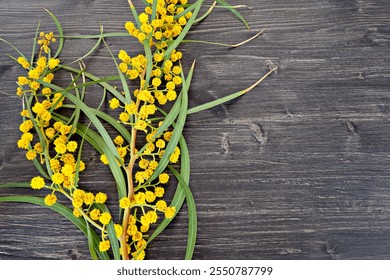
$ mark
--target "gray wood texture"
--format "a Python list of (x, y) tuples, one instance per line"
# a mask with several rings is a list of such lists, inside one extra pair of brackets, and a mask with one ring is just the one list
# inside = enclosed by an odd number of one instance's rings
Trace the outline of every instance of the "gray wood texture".
[[(189, 117), (185, 130), (191, 157), (191, 185), (197, 205), (198, 215), (198, 239), (193, 259), (390, 259), (390, 91), (390, 2), (385, 0), (323, 0), (271, 1), (259, 0), (237, 1), (230, 0), (231, 4), (247, 4), (250, 8), (239, 8), (251, 26), (251, 31), (246, 31), (241, 23), (227, 11), (217, 10), (212, 16), (192, 30), (187, 38), (229, 43), (237, 43), (250, 37), (262, 28), (266, 30), (262, 36), (237, 49), (198, 44), (184, 44), (181, 48), (184, 54), (183, 64), (186, 68), (196, 58), (197, 64), (190, 95), (190, 107), (245, 88), (267, 71), (268, 67), (278, 66), (279, 70), (253, 91), (235, 101)], [(126, 1), (0, 0), (0, 36), (12, 42), (24, 52), (30, 52), (33, 34), (39, 19), (43, 30), (54, 30), (55, 26), (43, 8), (47, 8), (59, 17), (66, 34), (97, 34), (101, 23), (107, 31), (121, 31), (122, 25), (131, 17)], [(49, 209), (25, 204), (0, 203), (0, 259), (89, 259), (86, 237), (70, 223)], [(0, 43), (0, 90), (12, 95), (0, 94), (0, 135), (0, 182), (27, 181), (36, 174), (33, 166), (17, 148), (20, 100), (14, 97), (15, 79), (22, 71), (5, 54), (15, 54), (11, 48)], [(186, 243), (187, 212), (185, 207), (167, 230), (151, 244), (147, 252), (148, 259), (183, 259)], [(115, 194), (114, 187), (106, 170), (99, 165), (98, 156), (91, 151), (86, 160), (88, 170), (85, 174), (83, 185)], [(106, 49), (102, 48), (84, 62), (98, 75), (112, 75), (115, 71)], [(68, 40), (61, 59), (69, 62), (85, 53), (95, 42), (91, 40)], [(108, 39), (113, 50), (139, 48), (132, 38)], [(21, 194), (27, 190), (2, 190), (0, 195)], [(91, 102), (98, 102), (91, 92)]]

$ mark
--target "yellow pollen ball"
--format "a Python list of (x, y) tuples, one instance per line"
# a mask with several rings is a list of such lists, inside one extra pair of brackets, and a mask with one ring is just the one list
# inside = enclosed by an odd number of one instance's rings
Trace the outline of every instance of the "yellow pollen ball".
[(41, 189), (45, 186), (45, 182), (43, 178), (39, 176), (34, 177), (31, 181), (30, 186), (34, 189)]

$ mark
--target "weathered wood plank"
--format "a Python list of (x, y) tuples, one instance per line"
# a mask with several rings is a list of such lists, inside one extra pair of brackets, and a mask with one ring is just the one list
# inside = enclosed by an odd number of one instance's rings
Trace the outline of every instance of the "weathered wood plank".
[[(246, 4), (252, 9), (241, 9), (251, 26), (252, 31), (244, 31), (237, 19), (220, 10), (192, 31), (189, 38), (231, 43), (241, 42), (265, 27), (266, 32), (256, 40), (237, 49), (228, 49), (215, 46), (191, 44), (183, 45), (187, 68), (195, 57), (197, 66), (191, 91), (190, 107), (248, 86), (271, 66), (277, 65), (280, 70), (251, 93), (233, 102), (190, 117), (185, 132), (190, 150), (192, 171), (191, 182), (199, 214), (199, 233), (194, 259), (388, 259), (390, 255), (390, 190), (389, 105), (390, 71), (389, 54), (390, 38), (390, 2), (382, 0), (360, 1), (295, 1), (293, 6), (287, 1), (232, 1), (236, 4)], [(0, 259), (52, 259), (89, 258), (86, 240), (71, 224), (49, 210), (28, 205), (0, 203)], [(112, 1), (103, 0), (87, 1), (7, 1), (1, 3), (0, 18), (0, 36), (13, 42), (24, 51), (29, 51), (36, 22), (40, 19), (46, 30), (55, 28), (49, 17), (44, 17), (43, 6), (57, 14), (67, 34), (97, 34), (100, 22), (109, 31), (117, 30), (129, 16), (126, 1), (112, 5)], [(11, 96), (1, 95), (1, 125), (0, 174), (1, 182), (30, 180), (35, 170), (15, 146), (18, 136), (20, 102)], [(186, 209), (148, 250), (148, 257), (154, 259), (183, 258), (186, 242)], [(13, 51), (0, 43), (0, 87), (2, 91), (13, 93), (15, 76), (22, 72), (4, 55)], [(86, 172), (86, 185), (103, 189), (113, 186), (103, 168), (98, 168), (98, 158), (91, 153), (87, 162), (97, 174)], [(114, 68), (105, 49), (96, 52), (97, 62), (85, 61), (98, 75), (113, 74)], [(93, 41), (73, 41), (66, 44), (63, 57), (67, 62), (83, 54), (93, 45)], [(136, 47), (135, 43), (123, 38), (109, 41), (113, 50)], [(1, 191), (0, 195), (20, 193), (20, 190)]]

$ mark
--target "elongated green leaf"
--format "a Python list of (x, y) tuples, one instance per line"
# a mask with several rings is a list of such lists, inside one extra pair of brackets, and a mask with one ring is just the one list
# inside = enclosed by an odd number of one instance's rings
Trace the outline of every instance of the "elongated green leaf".
[(14, 49), (19, 55), (27, 60), (27, 57), (16, 47), (8, 41), (0, 37), (0, 41), (1, 41), (5, 43)]
[(0, 184), (0, 188), (27, 188), (25, 187), (29, 188), (30, 187), (30, 183), (28, 182), (12, 182), (10, 183)]
[(100, 27), (101, 32), (98, 38), (98, 40), (95, 44), (87, 53), (73, 61), (68, 64), (72, 64), (78, 61), (80, 61), (84, 59), (90, 55), (97, 50), (99, 46), (102, 41), (103, 37), (103, 26)]
[[(72, 212), (69, 208), (57, 202), (53, 205), (49, 207), (49, 208), (60, 214), (66, 218), (70, 221), (84, 233), (88, 239), (88, 233), (85, 221), (83, 219), (75, 217)], [(44, 199), (42, 198), (31, 196), (4, 196), (0, 198), (0, 202), (13, 202), (28, 203), (37, 205), (45, 207), (48, 207), (44, 202)], [(99, 239), (95, 232), (91, 231), (91, 236), (93, 240), (94, 244), (99, 244)], [(109, 259), (108, 253), (104, 252), (98, 252), (100, 259)]]
[(141, 24), (139, 20), (138, 13), (135, 8), (135, 7), (131, 0), (128, 0), (129, 5), (135, 21), (138, 28), (142, 27), (141, 26)]
[(35, 52), (36, 47), (39, 33), (40, 23), (39, 21), (36, 29), (36, 32), (34, 37), (32, 50), (31, 54), (30, 65), (33, 65)]
[[(110, 92), (118, 99), (123, 103), (126, 103), (125, 97), (116, 89), (105, 81), (116, 80), (120, 79), (118, 78), (120, 77), (111, 77), (106, 79), (102, 79), (88, 72), (84, 72), (85, 76), (93, 81), (97, 82), (100, 85), (104, 88), (109, 92)], [(66, 70), (68, 70), (77, 73), (80, 71), (79, 69), (75, 68), (65, 65), (61, 65), (60, 67)]]
[(254, 88), (258, 85), (273, 72), (278, 68), (273, 68), (266, 74), (253, 84), (247, 88), (219, 99), (206, 103), (192, 108), (187, 111), (187, 114), (191, 114), (195, 113), (212, 108), (216, 106), (234, 99), (248, 92)]
[(49, 10), (45, 9), (47, 13), (51, 16), (56, 25), (58, 31), (59, 37), (59, 42), (57, 50), (54, 56), (54, 58), (58, 57), (62, 50), (64, 42), (63, 33), (62, 27), (56, 16), (52, 13)]
[(114, 37), (128, 37), (131, 35), (127, 32), (109, 32), (105, 33), (97, 35), (68, 35), (62, 36), (63, 38), (76, 39), (96, 39)]
[(91, 257), (94, 260), (98, 260), (99, 258), (97, 255), (98, 250), (100, 250), (95, 246), (98, 244), (94, 243), (94, 241), (92, 235), (92, 231), (90, 226), (88, 222), (86, 221), (85, 220), (87, 235), (88, 241), (88, 245)]
[(103, 112), (98, 110), (92, 109), (92, 110), (96, 115), (97, 116), (102, 119), (108, 123), (119, 132), (119, 133), (129, 144), (131, 141), (131, 135), (129, 131), (120, 123), (114, 118), (107, 114)]
[(209, 16), (209, 15), (213, 10), (215, 7), (217, 3), (218, 2), (214, 1), (208, 10), (201, 16), (194, 21), (194, 24), (202, 21)]
[(194, 250), (196, 241), (197, 229), (197, 215), (195, 203), (192, 193), (186, 181), (172, 166), (168, 166), (171, 172), (172, 172), (179, 182), (179, 187), (181, 187), (185, 194), (188, 210), (188, 219), (189, 217), (188, 231), (187, 248), (186, 252), (185, 259), (188, 260), (192, 259), (192, 257)]
[(247, 22), (243, 16), (232, 6), (225, 1), (223, 0), (216, 0), (220, 5), (224, 6), (233, 13), (236, 17), (240, 19), (241, 21), (246, 27), (249, 31), (250, 28)]

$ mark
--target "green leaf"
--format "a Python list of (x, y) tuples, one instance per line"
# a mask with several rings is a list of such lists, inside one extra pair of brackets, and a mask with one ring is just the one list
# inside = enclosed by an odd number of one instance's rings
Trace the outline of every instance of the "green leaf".
[(14, 49), (19, 55), (27, 60), (27, 57), (16, 47), (12, 44), (6, 40), (0, 37), (0, 41), (4, 42), (5, 43)]
[(12, 182), (10, 183), (0, 184), (0, 188), (28, 188), (30, 187), (30, 183), (28, 182)]
[[(116, 89), (112, 86), (105, 81), (115, 80), (119, 80), (119, 77), (113, 78), (115, 77), (111, 77), (104, 79), (102, 79), (88, 72), (84, 72), (85, 76), (90, 79), (104, 88), (109, 92), (110, 92), (118, 99), (123, 103), (126, 103), (125, 97)], [(66, 70), (68, 70), (77, 73), (81, 70), (65, 65), (61, 65), (60, 67)]]
[(219, 99), (206, 103), (192, 108), (187, 111), (187, 114), (191, 114), (195, 113), (212, 108), (216, 106), (234, 99), (248, 92), (254, 88), (258, 85), (273, 72), (277, 70), (277, 68), (273, 68), (266, 74), (253, 84), (247, 88)]
[(128, 37), (131, 35), (127, 32), (106, 32), (108, 33), (104, 33), (97, 35), (68, 35), (62, 36), (63, 38), (76, 39), (96, 39), (114, 37)]
[[(60, 214), (66, 218), (70, 221), (84, 233), (88, 239), (88, 232), (86, 224), (84, 220), (80, 218), (75, 217), (72, 212), (69, 208), (57, 202), (53, 205), (49, 207), (44, 203), (44, 199), (42, 198), (31, 196), (5, 196), (0, 198), (0, 202), (15, 202), (28, 203), (37, 205), (49, 208)], [(90, 235), (95, 245), (99, 243), (99, 239), (100, 240), (95, 232), (91, 231)], [(109, 259), (108, 253), (104, 252), (98, 252), (99, 257), (102, 259)]]
[(129, 5), (135, 21), (138, 28), (142, 27), (141, 26), (141, 24), (138, 17), (138, 12), (136, 10), (134, 5), (131, 0), (128, 0)]
[(93, 260), (97, 260), (100, 258), (97, 256), (97, 252), (100, 250), (96, 247), (97, 244), (93, 242), (92, 231), (90, 226), (88, 222), (85, 220), (86, 227), (87, 231), (88, 245), (91, 257)]
[(215, 7), (217, 3), (218, 2), (214, 1), (208, 10), (201, 16), (194, 21), (194, 23), (197, 23), (202, 21), (209, 16), (209, 15), (213, 10)]
[[(197, 229), (197, 215), (195, 203), (192, 193), (189, 187), (186, 179), (182, 177), (182, 175), (177, 172), (172, 166), (168, 166), (171, 172), (172, 172), (179, 182), (179, 187), (184, 191), (186, 199), (188, 210), (188, 219), (189, 217), (188, 229), (187, 248), (186, 252), (185, 259), (188, 260), (192, 259), (192, 257), (194, 250), (196, 241)], [(188, 156), (185, 156), (184, 160), (188, 160)], [(183, 156), (182, 159), (183, 161)]]
[(98, 38), (98, 40), (92, 48), (85, 54), (79, 58), (69, 63), (70, 64), (74, 63), (78, 61), (80, 61), (92, 54), (98, 48), (100, 44), (103, 39), (103, 27), (101, 24), (100, 31), (101, 32)]
[(39, 34), (40, 23), (39, 21), (37, 27), (36, 32), (34, 37), (34, 41), (31, 54), (30, 65), (33, 65), (35, 53), (35, 51), (37, 43), (37, 39)]
[(58, 32), (60, 41), (59, 39), (59, 43), (58, 46), (55, 56), (54, 54), (54, 58), (58, 57), (62, 50), (64, 42), (63, 33), (63, 31), (60, 23), (55, 15), (49, 11), (50, 10), (45, 9), (47, 13), (51, 16), (56, 25)]
[(238, 18), (239, 18), (244, 25), (245, 25), (248, 30), (250, 30), (250, 28), (247, 22), (243, 16), (232, 6), (225, 1), (223, 0), (216, 0), (219, 4), (225, 7), (231, 12)]

